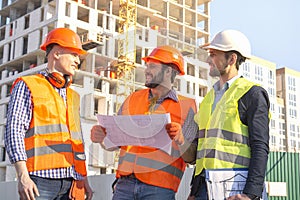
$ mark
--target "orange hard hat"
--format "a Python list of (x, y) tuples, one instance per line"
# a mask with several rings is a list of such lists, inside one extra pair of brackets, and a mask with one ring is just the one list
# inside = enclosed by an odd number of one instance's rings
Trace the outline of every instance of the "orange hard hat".
[(78, 35), (73, 31), (67, 28), (57, 28), (49, 32), (45, 40), (45, 41), (40, 47), (42, 50), (46, 51), (46, 47), (50, 44), (54, 44), (54, 43), (66, 48), (70, 49), (76, 52), (81, 55), (81, 54), (85, 54), (87, 53), (86, 51), (82, 49), (82, 44), (80, 39)]
[(168, 64), (172, 63), (173, 64), (178, 67), (177, 68), (177, 69), (180, 75), (184, 75), (185, 74), (184, 69), (184, 60), (182, 55), (180, 51), (171, 46), (165, 45), (166, 46), (161, 46), (157, 47), (152, 51), (150, 55), (142, 58), (145, 62), (148, 62), (149, 59), (152, 59), (157, 60), (163, 63)]

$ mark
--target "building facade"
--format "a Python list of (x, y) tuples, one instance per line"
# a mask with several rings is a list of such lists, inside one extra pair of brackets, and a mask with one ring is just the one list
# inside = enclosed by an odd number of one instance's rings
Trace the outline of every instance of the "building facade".
[[(80, 70), (76, 72), (72, 86), (80, 95), (81, 101), (81, 120), (87, 155), (88, 175), (90, 176), (109, 173), (113, 173), (116, 166), (116, 157), (115, 152), (108, 152), (102, 149), (100, 145), (91, 143), (90, 138), (90, 129), (97, 121), (96, 114), (112, 115), (117, 112), (118, 94), (120, 87), (120, 81), (109, 67), (112, 62), (118, 59), (119, 40), (123, 37), (118, 30), (122, 19), (119, 12), (121, 0), (2, 0), (0, 4), (0, 122), (0, 181), (11, 181), (16, 180), (14, 166), (10, 164), (6, 154), (3, 138), (5, 129), (7, 108), (12, 84), (15, 79), (21, 76), (37, 73), (46, 67), (45, 53), (39, 48), (48, 32), (57, 27), (67, 27), (78, 33), (89, 52), (82, 60)], [(130, 40), (125, 41), (135, 54), (134, 84), (125, 87), (136, 90), (144, 88), (144, 63), (141, 58), (147, 55), (157, 46), (168, 44), (177, 48), (184, 54), (186, 75), (176, 78), (174, 86), (177, 91), (183, 95), (194, 98), (198, 104), (203, 98), (216, 80), (209, 77), (209, 67), (206, 61), (207, 53), (198, 47), (208, 42), (210, 37), (209, 21), (210, 17), (210, 0), (137, 0), (136, 8), (137, 12), (135, 28)], [(240, 67), (239, 74), (261, 85), (268, 91), (271, 105), (270, 113), (272, 117), (270, 124), (270, 150), (276, 152), (300, 153), (300, 107), (299, 103), (300, 93), (300, 72), (294, 71), (287, 68), (276, 69), (276, 64), (254, 56)]]
[[(3, 139), (5, 129), (7, 108), (12, 84), (17, 77), (36, 73), (46, 67), (45, 58), (45, 53), (39, 48), (48, 32), (57, 27), (67, 27), (78, 33), (82, 39), (84, 45), (90, 53), (82, 61), (80, 69), (75, 75), (72, 87), (81, 95), (81, 120), (87, 155), (88, 175), (94, 175), (106, 173), (114, 173), (116, 153), (104, 151), (98, 144), (90, 143), (90, 128), (97, 123), (96, 114), (112, 115), (116, 113), (116, 102), (120, 85), (119, 80), (113, 77), (113, 73), (109, 70), (110, 63), (118, 59), (118, 42), (121, 36), (118, 30), (121, 19), (119, 15), (120, 0), (96, 0), (84, 1), (62, 0), (36, 0), (32, 1), (24, 0), (7, 1), (3, 0), (1, 6), (0, 14), (1, 18), (0, 33), (0, 84), (1, 88), (0, 113), (0, 181), (8, 181), (15, 180), (14, 166), (10, 164), (6, 154)], [(134, 85), (126, 86), (136, 90), (144, 87), (144, 64), (141, 58), (147, 55), (157, 46), (169, 44), (177, 48), (184, 54), (186, 75), (176, 79), (175, 88), (182, 94), (194, 98), (200, 102), (210, 86), (212, 81), (208, 75), (209, 69), (205, 61), (207, 55), (205, 51), (201, 51), (198, 46), (208, 42), (209, 36), (209, 0), (186, 0), (170, 1), (160, 0), (158, 1), (137, 1), (137, 14), (134, 39), (135, 44), (134, 48), (136, 64), (135, 63)]]
[(300, 72), (285, 67), (276, 70), (276, 97), (278, 98), (277, 111), (278, 109), (279, 124), (273, 123), (278, 125), (277, 134), (272, 136), (270, 143), (275, 146), (279, 147), (278, 151), (296, 152), (300, 153), (300, 105), (299, 101), (300, 95)]

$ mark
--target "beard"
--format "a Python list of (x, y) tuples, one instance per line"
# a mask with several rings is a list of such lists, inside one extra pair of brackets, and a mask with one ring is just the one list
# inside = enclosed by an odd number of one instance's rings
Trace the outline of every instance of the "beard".
[(209, 76), (210, 75), (212, 77), (218, 77), (225, 74), (226, 72), (226, 68), (229, 66), (227, 65), (223, 66), (223, 69), (219, 70), (218, 68), (214, 66), (210, 68)]
[(146, 79), (146, 81), (145, 86), (149, 88), (155, 88), (163, 82), (164, 78), (164, 70), (162, 70), (158, 73), (156, 74), (158, 75), (153, 76), (152, 74), (148, 73), (146, 73), (146, 76), (151, 76), (152, 78), (148, 83)]

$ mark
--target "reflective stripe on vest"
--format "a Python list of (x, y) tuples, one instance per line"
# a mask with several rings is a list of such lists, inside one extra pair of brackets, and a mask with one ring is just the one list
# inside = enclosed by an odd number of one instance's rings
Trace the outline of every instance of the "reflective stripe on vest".
[(28, 159), (29, 158), (36, 156), (39, 156), (49, 154), (53, 154), (59, 152), (67, 152), (71, 153), (72, 152), (72, 148), (70, 144), (55, 144), (57, 145), (45, 146), (39, 147), (32, 149), (26, 151)]
[(163, 171), (171, 175), (173, 175), (181, 179), (183, 175), (183, 172), (177, 168), (171, 165), (168, 164), (170, 163), (166, 163), (158, 161), (151, 159), (141, 157), (137, 157), (135, 154), (127, 153), (126, 152), (125, 156), (119, 158), (119, 164), (121, 164), (125, 161), (130, 162), (135, 162), (136, 165), (147, 167), (152, 166), (150, 167), (154, 170), (152, 171), (159, 170)]
[(199, 175), (203, 169), (234, 168), (247, 168), (250, 160), (250, 148), (248, 142), (248, 127), (243, 124), (240, 120), (238, 110), (238, 100), (255, 84), (243, 78), (236, 79), (230, 88), (227, 90), (216, 106), (215, 110), (212, 113), (212, 105), (214, 101), (214, 90), (211, 90), (204, 98), (200, 105), (199, 111), (195, 116), (195, 120), (199, 126), (199, 135), (195, 175)]
[(47, 169), (62, 168), (74, 166), (76, 171), (85, 177), (86, 173), (84, 147), (81, 132), (79, 110), (79, 102), (80, 98), (78, 94), (71, 89), (67, 87), (67, 100), (66, 107), (63, 99), (46, 79), (41, 74), (18, 78), (15, 82), (14, 86), (18, 81), (23, 80), (26, 84), (31, 92), (33, 107), (33, 114), (29, 129), (25, 135), (25, 147), (28, 159), (26, 163), (27, 165), (28, 171), (47, 170)]
[[(239, 134), (232, 132), (224, 130), (216, 129), (209, 129), (211, 130), (207, 130), (207, 134), (206, 138), (213, 138), (217, 137), (226, 140), (243, 144), (247, 145), (248, 143), (248, 137), (241, 134)], [(199, 130), (199, 137), (197, 138), (204, 138), (204, 136), (205, 130)]]
[[(60, 124), (56, 124), (54, 125), (49, 125), (34, 127), (30, 128), (27, 132), (25, 136), (25, 138), (30, 138), (28, 137), (34, 136), (34, 133), (45, 134), (61, 132), (68, 132), (68, 127), (66, 125)], [(81, 140), (81, 133), (77, 131), (70, 131), (71, 133), (72, 139), (79, 140)]]
[[(177, 145), (173, 141), (172, 146), (172, 154), (171, 156), (161, 150), (150, 147), (130, 146), (121, 147), (118, 170), (117, 171), (117, 177), (124, 176), (134, 173), (137, 178), (142, 182), (160, 187), (171, 189), (177, 191), (185, 169), (186, 164), (180, 156), (180, 152)], [(180, 123), (182, 126), (190, 109), (196, 110), (195, 101), (192, 99), (181, 96), (179, 96), (179, 103), (171, 99), (165, 99), (162, 104), (157, 107), (153, 114), (158, 113), (170, 113), (171, 121)], [(122, 106), (122, 115), (133, 115), (149, 113), (149, 104), (151, 103), (148, 98), (150, 90), (148, 88), (134, 93), (128, 97)]]

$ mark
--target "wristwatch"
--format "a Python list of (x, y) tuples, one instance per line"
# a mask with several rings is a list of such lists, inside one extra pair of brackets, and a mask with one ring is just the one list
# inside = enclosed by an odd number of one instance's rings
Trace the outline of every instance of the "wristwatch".
[(252, 200), (260, 200), (260, 197), (252, 194), (250, 194), (244, 193)]

